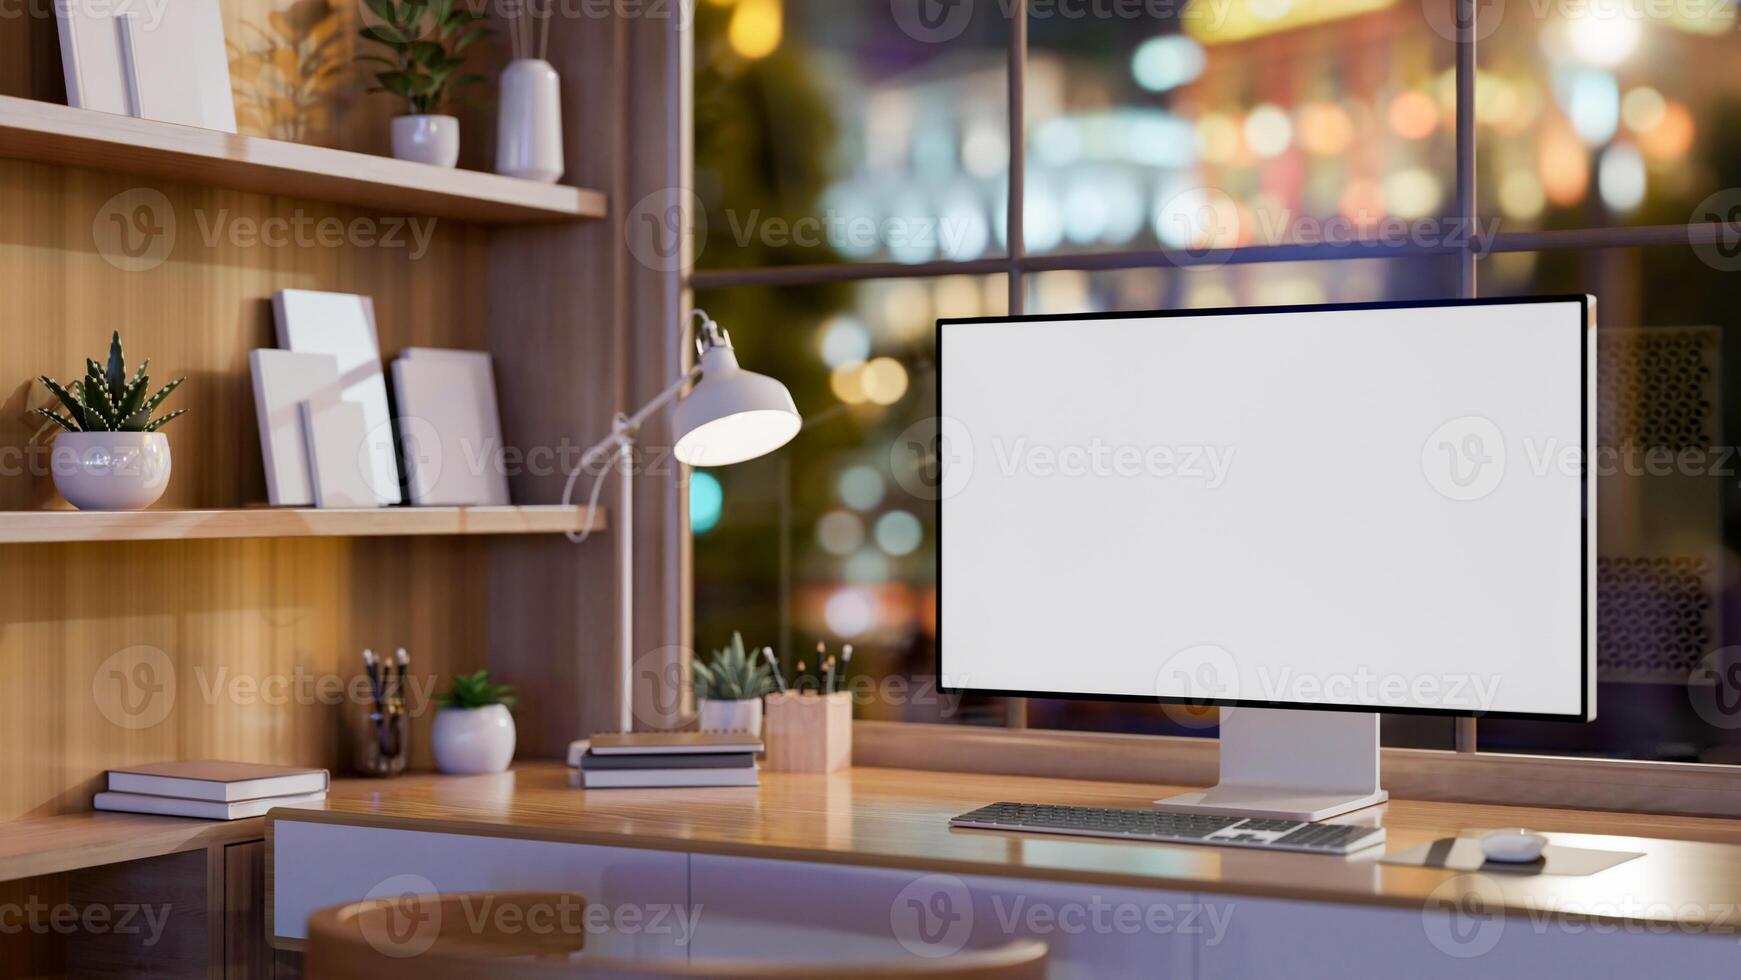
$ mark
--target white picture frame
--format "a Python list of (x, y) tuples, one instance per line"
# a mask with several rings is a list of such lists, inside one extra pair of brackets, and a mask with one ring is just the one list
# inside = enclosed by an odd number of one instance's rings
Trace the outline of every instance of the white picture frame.
[(237, 127), (220, 7), (217, 0), (55, 0), (55, 9), (69, 106), (234, 133)]
[(491, 355), (486, 352), (415, 347), (405, 349), (391, 367), (409, 500), (413, 505), (509, 505), (510, 497)]
[(250, 351), (250, 364), (268, 501), (275, 506), (312, 506), (316, 504), (315, 488), (310, 467), (310, 438), (300, 406), (311, 400), (328, 401), (340, 398), (338, 361), (336, 357), (265, 348)]
[(280, 347), (293, 352), (332, 355), (337, 359), (342, 400), (357, 404), (362, 410), (365, 429), (363, 456), (369, 462), (365, 473), (379, 506), (397, 505), (403, 501), (393, 429), (371, 298), (355, 294), (285, 288), (274, 293), (274, 313)]

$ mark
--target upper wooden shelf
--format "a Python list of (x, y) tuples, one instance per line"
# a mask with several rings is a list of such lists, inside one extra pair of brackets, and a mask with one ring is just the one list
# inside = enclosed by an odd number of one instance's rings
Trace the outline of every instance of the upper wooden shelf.
[(156, 510), (109, 512), (60, 510), (30, 511), (0, 511), (0, 543), (25, 543), (236, 538), (488, 535), (558, 533), (604, 528), (604, 511), (572, 506), (549, 505), (492, 507), (396, 507), (372, 509), (259, 508), (224, 510)]
[(440, 168), (386, 157), (221, 132), (88, 110), (23, 98), (0, 96), (0, 157), (196, 182), (222, 188), (324, 201), (382, 211), (435, 216), (491, 224), (552, 222), (603, 217), (607, 199), (598, 191), (557, 184), (546, 184), (475, 171)]

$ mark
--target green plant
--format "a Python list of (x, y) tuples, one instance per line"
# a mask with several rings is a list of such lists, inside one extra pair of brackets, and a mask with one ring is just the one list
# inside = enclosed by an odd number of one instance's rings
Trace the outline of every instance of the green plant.
[(478, 40), (493, 33), (489, 27), (476, 24), (485, 14), (455, 6), (455, 0), (364, 0), (370, 10), (383, 22), (362, 28), (359, 35), (389, 49), (391, 57), (374, 54), (360, 56), (360, 60), (385, 64), (388, 70), (375, 73), (379, 85), (369, 91), (385, 91), (406, 99), (413, 115), (437, 112), (451, 93), (485, 80), (481, 74), (454, 75), (465, 61), (459, 55)]
[(68, 416), (48, 408), (38, 408), (31, 410), (70, 432), (122, 431), (127, 432), (154, 432), (188, 410), (180, 409), (154, 420), (150, 416), (169, 395), (185, 381), (185, 377), (175, 379), (149, 397), (148, 359), (141, 363), (131, 380), (127, 380), (121, 339), (117, 330), (112, 336), (106, 369), (95, 360), (87, 359), (87, 376), (65, 387), (45, 375), (39, 380), (68, 409)]
[(439, 706), (472, 709), (498, 704), (511, 707), (516, 700), (511, 686), (491, 683), (488, 669), (482, 669), (470, 675), (454, 674), (452, 689), (437, 696)]
[(740, 634), (734, 630), (729, 646), (714, 653), (711, 665), (696, 659), (692, 665), (697, 699), (722, 701), (755, 699), (771, 692), (774, 688), (771, 670), (762, 659), (746, 651)]

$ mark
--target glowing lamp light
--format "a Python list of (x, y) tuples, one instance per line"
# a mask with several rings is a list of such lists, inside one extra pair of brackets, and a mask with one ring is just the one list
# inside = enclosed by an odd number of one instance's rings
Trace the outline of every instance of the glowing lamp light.
[(1637, 148), (1629, 144), (1617, 143), (1607, 149), (1602, 155), (1597, 172), (1598, 191), (1605, 205), (1616, 213), (1625, 213), (1636, 209), (1645, 198), (1647, 179), (1644, 159)]
[(1575, 204), (1583, 198), (1588, 188), (1589, 170), (1586, 150), (1576, 138), (1562, 130), (1555, 129), (1544, 134), (1539, 145), (1537, 155), (1537, 168), (1547, 200), (1556, 206), (1565, 207)]
[(1567, 25), (1567, 42), (1573, 55), (1588, 64), (1600, 67), (1614, 67), (1627, 59), (1637, 48), (1641, 33), (1640, 21), (1621, 0), (1592, 0)]
[(1278, 155), (1286, 150), (1293, 138), (1292, 125), (1286, 113), (1275, 105), (1266, 103), (1253, 108), (1246, 118), (1243, 129), (1246, 144), (1258, 158), (1270, 158)]

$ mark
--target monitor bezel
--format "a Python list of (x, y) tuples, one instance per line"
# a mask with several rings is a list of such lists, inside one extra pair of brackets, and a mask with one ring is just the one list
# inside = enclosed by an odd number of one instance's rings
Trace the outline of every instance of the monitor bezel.
[(1592, 554), (1594, 485), (1590, 475), (1592, 374), (1595, 297), (1587, 294), (1560, 294), (1540, 296), (1418, 300), (1269, 306), (939, 318), (936, 322), (936, 351), (935, 418), (943, 419), (943, 364), (946, 328), (950, 325), (1202, 317), (1236, 315), (1304, 313), (1577, 303), (1582, 321), (1580, 377), (1580, 476), (1584, 506), (1580, 508), (1581, 623), (1580, 706), (1576, 713), (1496, 711), (1478, 712), (1444, 708), (1278, 701), (1244, 698), (1193, 698), (1006, 689), (947, 685), (943, 633), (943, 499), (936, 503), (937, 546), (934, 550), (936, 665), (933, 681), (942, 694), (1191, 706), (1242, 707), (1427, 716), (1586, 722), (1595, 720), (1594, 658), (1593, 632), (1596, 574)]

